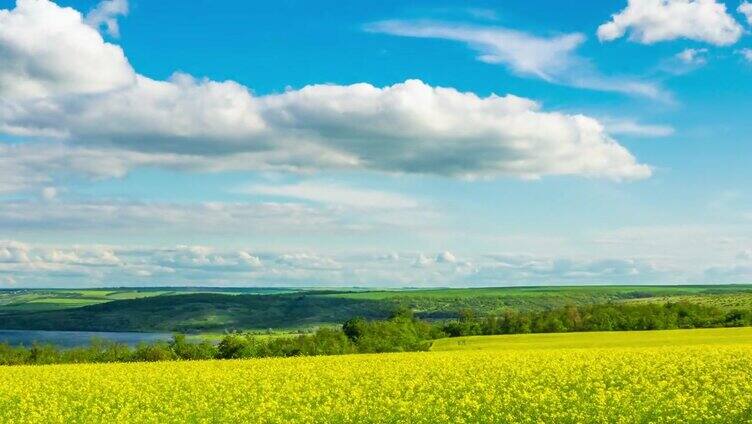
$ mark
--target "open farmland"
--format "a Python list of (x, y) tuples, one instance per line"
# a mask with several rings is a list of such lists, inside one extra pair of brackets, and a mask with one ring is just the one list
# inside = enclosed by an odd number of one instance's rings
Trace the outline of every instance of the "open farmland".
[(494, 336), (473, 336), (453, 338), (446, 338), (434, 341), (432, 351), (483, 350), (524, 350), (549, 349), (629, 348), (650, 347), (707, 346), (752, 345), (752, 327), (741, 328), (724, 328), (677, 330), (597, 332), (557, 333), (502, 335)]
[[(545, 335), (526, 335), (521, 343), (509, 343), (510, 336), (468, 339), (462, 350), (409, 353), (250, 360), (6, 367), (0, 368), (0, 421), (11, 423), (50, 422), (500, 422), (752, 422), (752, 341), (750, 329), (716, 329), (644, 333), (594, 333), (570, 335), (570, 341), (552, 340)], [(457, 339), (437, 342), (436, 349), (456, 346)]]

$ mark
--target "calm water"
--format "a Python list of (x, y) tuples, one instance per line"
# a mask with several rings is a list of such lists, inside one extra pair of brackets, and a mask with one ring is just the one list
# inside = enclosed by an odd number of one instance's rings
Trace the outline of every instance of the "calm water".
[(169, 340), (173, 336), (169, 333), (149, 333), (127, 332), (97, 332), (75, 331), (41, 331), (19, 330), (0, 330), (0, 343), (6, 342), (12, 345), (24, 345), (28, 346), (35, 342), (53, 344), (63, 347), (72, 347), (88, 345), (92, 338), (97, 338), (130, 345), (132, 346), (142, 342), (152, 342), (162, 340)]

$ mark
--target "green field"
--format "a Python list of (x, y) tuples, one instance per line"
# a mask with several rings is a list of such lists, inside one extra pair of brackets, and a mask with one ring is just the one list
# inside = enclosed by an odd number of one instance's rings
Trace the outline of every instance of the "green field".
[[(752, 285), (710, 285), (676, 286), (645, 285), (635, 286), (593, 286), (525, 287), (472, 288), (448, 289), (408, 289), (334, 293), (327, 296), (352, 299), (395, 302), (425, 313), (438, 315), (450, 309), (467, 308), (486, 313), (500, 311), (505, 309), (526, 310), (542, 310), (573, 305), (586, 305), (613, 302), (662, 302), (688, 298), (695, 299), (699, 298), (722, 307), (732, 307), (739, 303), (752, 302)], [(714, 302), (715, 298), (725, 299), (721, 302)]]
[(89, 289), (85, 290), (67, 289), (56, 289), (54, 290), (10, 290), (0, 291), (0, 314), (6, 312), (46, 311), (81, 307), (119, 300), (135, 299), (176, 293), (174, 291), (164, 290), (140, 290), (118, 289)]
[(237, 288), (230, 289), (212, 288), (179, 288), (133, 288), (55, 289), (34, 289), (0, 290), (0, 314), (11, 312), (30, 312), (47, 311), (88, 306), (120, 300), (129, 300), (160, 296), (168, 296), (197, 293), (213, 293), (230, 295), (247, 294), (275, 294), (295, 292), (295, 289)]
[(752, 344), (752, 327), (738, 328), (646, 331), (616, 332), (565, 333), (508, 335), (492, 336), (475, 336), (441, 339), (434, 341), (431, 351), (482, 350), (510, 350), (620, 348), (677, 346), (738, 345), (747, 345)]

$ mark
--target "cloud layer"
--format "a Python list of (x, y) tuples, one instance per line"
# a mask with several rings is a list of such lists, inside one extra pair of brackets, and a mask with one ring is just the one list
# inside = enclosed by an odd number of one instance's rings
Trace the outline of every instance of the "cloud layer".
[(628, 32), (631, 41), (647, 44), (684, 38), (721, 46), (733, 44), (741, 37), (743, 30), (733, 17), (727, 13), (726, 6), (713, 0), (629, 0), (626, 8), (613, 15), (611, 20), (598, 27), (597, 34), (600, 41), (612, 41), (622, 37)]
[(247, 248), (223, 249), (199, 245), (180, 245), (158, 248), (98, 245), (57, 246), (23, 243), (11, 240), (0, 240), (0, 284), (4, 287), (26, 287), (127, 285), (276, 286), (379, 286), (384, 287), (529, 285), (605, 283), (684, 283), (697, 281), (735, 283), (752, 280), (752, 264), (748, 258), (741, 258), (734, 264), (713, 266), (689, 272), (680, 272), (647, 258), (582, 258), (505, 254), (483, 255), (467, 257), (448, 252), (395, 252), (380, 254), (323, 254), (312, 251), (270, 252)]
[[(0, 13), (0, 129), (8, 134), (56, 140), (61, 146), (111, 157), (119, 172), (144, 164), (189, 169), (303, 170), (346, 169), (468, 177), (508, 176), (534, 178), (549, 175), (577, 175), (623, 179), (645, 178), (651, 172), (608, 134), (597, 120), (587, 116), (544, 111), (537, 102), (511, 95), (482, 97), (450, 88), (432, 87), (416, 79), (380, 88), (366, 83), (347, 85), (313, 85), (283, 93), (256, 96), (246, 87), (231, 81), (219, 82), (178, 74), (165, 81), (151, 79), (134, 71), (118, 46), (104, 41), (98, 32), (86, 24), (81, 14), (71, 8), (62, 8), (46, 0), (19, 0), (15, 9)], [(28, 159), (5, 157), (17, 168), (28, 167)], [(560, 42), (563, 52), (578, 40), (564, 37)], [(547, 64), (531, 62), (526, 69), (533, 73)], [(22, 152), (26, 147), (5, 147), (8, 152)], [(15, 179), (45, 179), (40, 173), (29, 178), (17, 175)], [(47, 145), (26, 143), (40, 148), (40, 157)], [(82, 164), (84, 174), (94, 165)]]

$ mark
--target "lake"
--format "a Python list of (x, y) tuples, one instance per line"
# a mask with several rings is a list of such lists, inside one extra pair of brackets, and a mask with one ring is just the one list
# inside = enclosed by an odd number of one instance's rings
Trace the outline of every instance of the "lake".
[(53, 344), (62, 347), (75, 347), (88, 345), (93, 338), (97, 338), (129, 345), (134, 346), (141, 342), (152, 342), (171, 339), (172, 333), (151, 333), (129, 332), (100, 332), (78, 331), (44, 331), (22, 330), (0, 330), (0, 343), (6, 342), (12, 345), (22, 345), (29, 346), (35, 342), (46, 344)]

